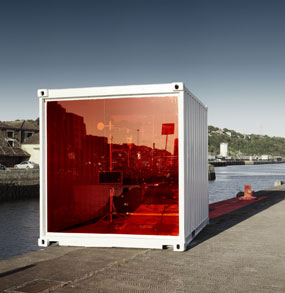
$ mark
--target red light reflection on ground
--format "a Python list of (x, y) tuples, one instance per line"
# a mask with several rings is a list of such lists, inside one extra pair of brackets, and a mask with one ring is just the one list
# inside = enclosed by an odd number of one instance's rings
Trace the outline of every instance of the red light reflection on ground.
[(214, 219), (218, 217), (229, 213), (242, 208), (256, 202), (265, 198), (267, 197), (265, 196), (261, 197), (258, 197), (257, 200), (253, 201), (241, 201), (237, 198), (233, 198), (218, 202), (210, 204), (209, 207), (209, 217), (210, 219)]

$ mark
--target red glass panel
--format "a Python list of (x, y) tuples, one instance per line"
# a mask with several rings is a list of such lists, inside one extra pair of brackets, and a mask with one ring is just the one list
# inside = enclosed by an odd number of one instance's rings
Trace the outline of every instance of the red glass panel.
[(48, 232), (57, 232), (129, 234), (154, 235), (179, 235), (178, 198), (178, 116), (177, 97), (147, 97), (145, 98), (129, 98), (90, 100), (56, 101), (47, 102), (47, 156), (48, 192), (47, 196), (48, 206)]

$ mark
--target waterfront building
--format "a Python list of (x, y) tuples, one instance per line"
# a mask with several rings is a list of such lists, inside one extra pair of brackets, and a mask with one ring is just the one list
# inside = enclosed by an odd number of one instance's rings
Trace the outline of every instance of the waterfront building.
[(30, 158), (30, 154), (22, 148), (22, 145), (26, 140), (39, 132), (39, 127), (36, 122), (31, 122), (23, 120), (18, 121), (0, 122), (0, 162), (6, 166), (10, 167), (21, 162)]
[(220, 156), (225, 157), (225, 158), (228, 157), (228, 143), (221, 143), (220, 146)]

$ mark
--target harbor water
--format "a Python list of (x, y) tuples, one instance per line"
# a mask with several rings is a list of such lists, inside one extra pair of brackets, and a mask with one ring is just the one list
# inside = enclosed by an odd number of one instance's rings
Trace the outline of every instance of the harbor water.
[(26, 253), (33, 250), (38, 250), (37, 240), (39, 236), (39, 201), (36, 199), (28, 199), (26, 200), (20, 200), (4, 202), (0, 202), (0, 259), (8, 258), (17, 255), (21, 254)]
[[(39, 236), (39, 202), (35, 199), (21, 200), (5, 202), (0, 203), (0, 260), (31, 251), (40, 249), (37, 245), (37, 240)], [(243, 191), (245, 184), (251, 184), (253, 190), (262, 190), (274, 186), (274, 182), (277, 180), (285, 181), (285, 164), (274, 164), (270, 165), (259, 165), (239, 166), (215, 167), (216, 175), (216, 181), (209, 181), (209, 203), (211, 203), (235, 197), (238, 192)]]
[(231, 198), (236, 196), (237, 192), (244, 191), (244, 185), (251, 184), (251, 189), (257, 191), (266, 189), (274, 186), (274, 182), (277, 180), (285, 181), (285, 164), (265, 164), (263, 165), (242, 165), (222, 167), (215, 167), (216, 179), (215, 181), (209, 181), (209, 203), (212, 203)]

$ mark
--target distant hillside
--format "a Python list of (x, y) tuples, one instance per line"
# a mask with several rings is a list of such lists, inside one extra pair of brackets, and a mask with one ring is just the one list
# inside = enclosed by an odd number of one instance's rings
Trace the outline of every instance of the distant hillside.
[(270, 137), (266, 135), (259, 135), (253, 134), (247, 135), (239, 133), (233, 130), (225, 129), (227, 128), (221, 129), (213, 126), (209, 126), (208, 129), (209, 136), (208, 139), (208, 145), (209, 153), (219, 154), (220, 150), (220, 142), (228, 143), (229, 155), (231, 156), (235, 156), (239, 154), (256, 155), (262, 155), (266, 154), (276, 156), (285, 156), (285, 138), (277, 137)]

